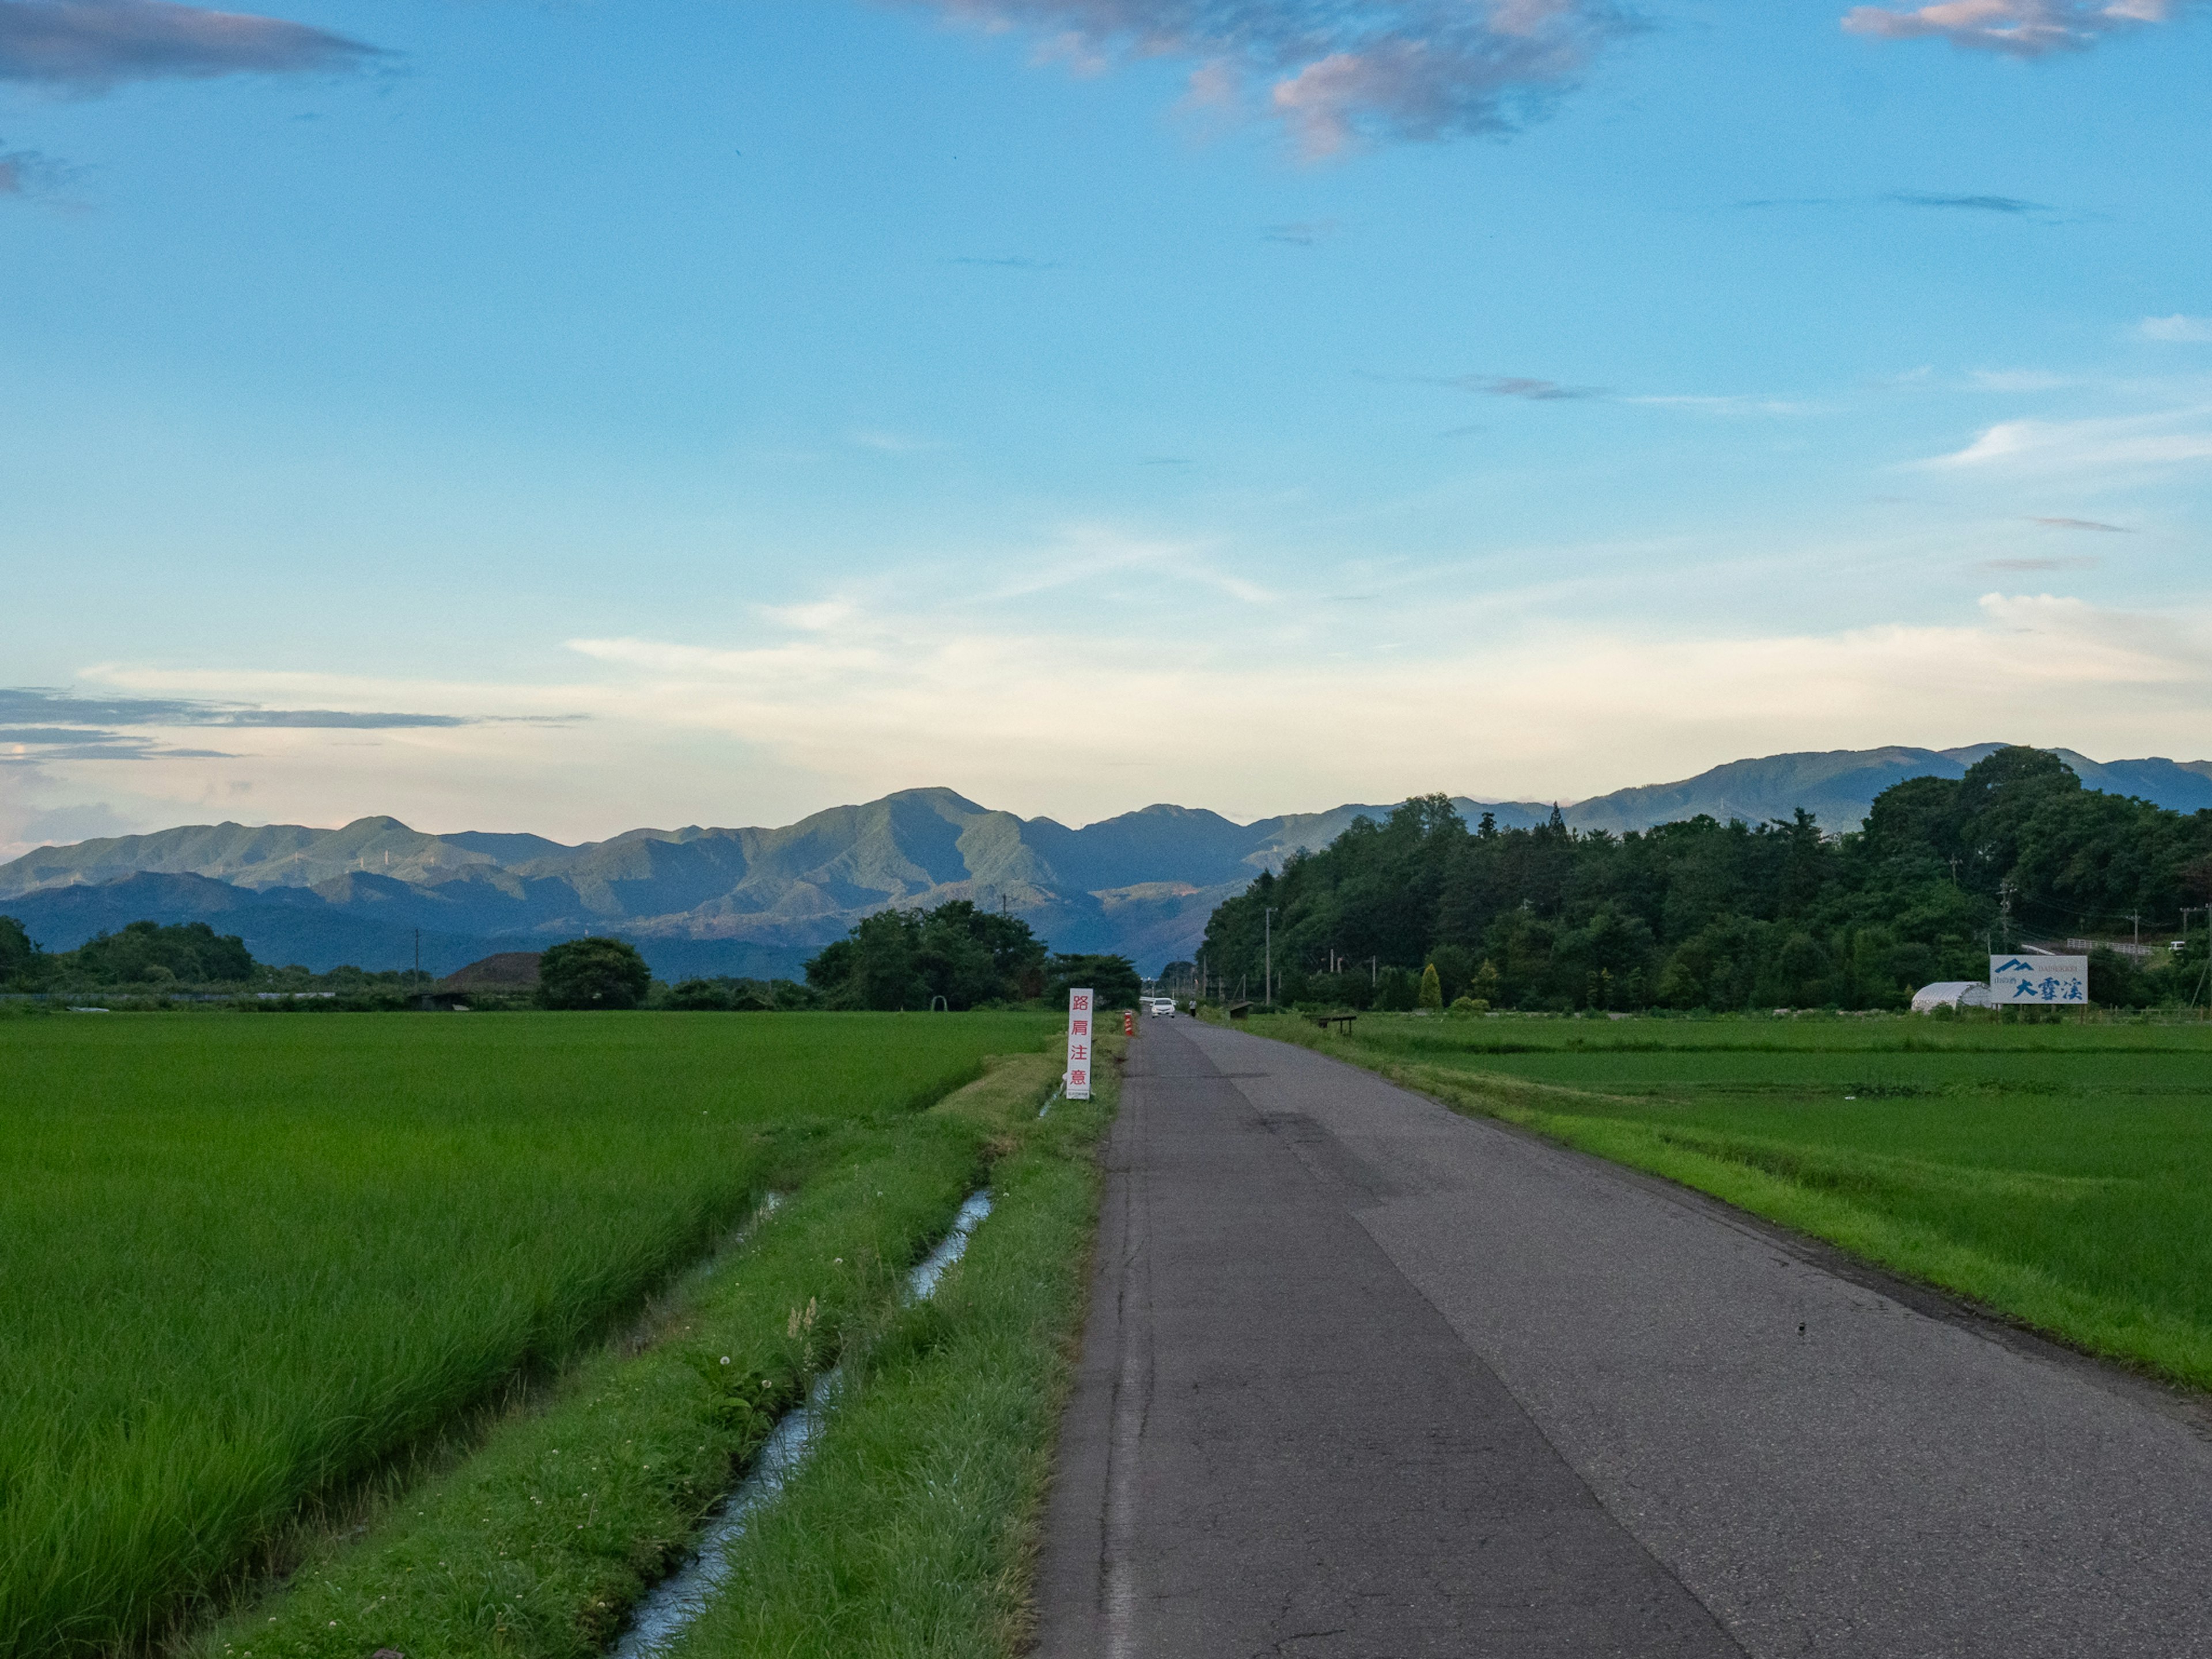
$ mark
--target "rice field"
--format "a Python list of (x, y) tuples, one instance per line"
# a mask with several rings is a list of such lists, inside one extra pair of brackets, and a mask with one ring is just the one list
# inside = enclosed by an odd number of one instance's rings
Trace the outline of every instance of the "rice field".
[(730, 1017), (638, 1014), (293, 1020), (181, 1015), (9, 1022), (0, 1030), (0, 1655), (106, 1653), (171, 1632), (261, 1559), (304, 1509), (372, 1474), (524, 1376), (550, 1371), (635, 1311), (650, 1291), (706, 1251), (772, 1187), (794, 1186), (848, 1144), (979, 1074), (985, 1054), (1036, 1048), (1052, 1022), (1024, 1015)]
[(1577, 1146), (1677, 1180), (1891, 1267), (1969, 1297), (2090, 1351), (2201, 1389), (2212, 1382), (2212, 1026), (2141, 1023), (2017, 1024), (1903, 1018), (1606, 1021), (1362, 1017), (1349, 1040), (1279, 1018), (1260, 1028), (1342, 1054), (1463, 1108), (1516, 1122)]

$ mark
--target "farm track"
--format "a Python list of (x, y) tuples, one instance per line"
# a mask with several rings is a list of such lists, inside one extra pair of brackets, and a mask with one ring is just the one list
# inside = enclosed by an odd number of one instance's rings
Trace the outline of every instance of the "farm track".
[(1066, 1424), (1041, 1582), (1043, 1656), (1575, 1654), (2160, 1656), (2212, 1650), (2211, 1442), (2139, 1384), (1844, 1271), (1706, 1200), (1443, 1106), (1309, 1051), (1225, 1030), (1150, 1021), (1133, 1059), (1111, 1146), (1104, 1233), (1079, 1388)]

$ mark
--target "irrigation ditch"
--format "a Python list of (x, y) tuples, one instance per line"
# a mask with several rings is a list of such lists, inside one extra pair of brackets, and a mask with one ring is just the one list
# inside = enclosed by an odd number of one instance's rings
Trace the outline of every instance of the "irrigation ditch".
[[(780, 1418), (744, 1479), (722, 1505), (711, 1513), (690, 1560), (646, 1594), (613, 1650), (613, 1659), (659, 1659), (702, 1615), (730, 1575), (729, 1553), (755, 1515), (776, 1500), (825, 1427), (843, 1381), (843, 1366), (835, 1365), (813, 1380), (805, 1401)], [(961, 1259), (976, 1227), (990, 1212), (993, 1199), (988, 1187), (973, 1193), (961, 1206), (946, 1236), (907, 1275), (904, 1299), (911, 1305), (933, 1297), (945, 1273)]]
[[(618, 1340), (577, 1364), (527, 1417), (505, 1424), (461, 1466), (400, 1497), (363, 1536), (330, 1540), (276, 1592), (173, 1648), (176, 1659), (357, 1659), (379, 1651), (441, 1659), (530, 1654), (550, 1659), (674, 1659), (755, 1650), (731, 1628), (750, 1619), (819, 1620), (823, 1550), (862, 1556), (834, 1611), (858, 1642), (908, 1645), (881, 1633), (916, 1620), (917, 1584), (933, 1629), (964, 1622), (987, 1654), (1012, 1654), (1023, 1624), (1026, 1550), (1044, 1490), (1096, 1202), (1095, 1145), (1113, 1097), (1070, 1110), (1053, 1098), (1058, 1058), (1032, 1052), (991, 1061), (983, 1076), (908, 1120), (832, 1138), (808, 1177), (762, 1201), (739, 1233), (683, 1278)], [(944, 1462), (940, 1478), (912, 1486), (915, 1458)], [(831, 1526), (807, 1517), (843, 1505)]]

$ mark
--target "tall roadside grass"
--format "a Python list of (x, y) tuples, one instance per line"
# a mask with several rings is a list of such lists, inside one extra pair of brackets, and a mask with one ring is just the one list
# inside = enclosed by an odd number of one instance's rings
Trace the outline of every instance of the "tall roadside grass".
[(267, 1559), (305, 1504), (347, 1488), (525, 1374), (557, 1368), (723, 1236), (773, 1187), (787, 1188), (979, 1072), (985, 1054), (1036, 1045), (1049, 1023), (1028, 1016), (738, 1018), (581, 1015), (374, 1021), (211, 1020), (190, 1017), (9, 1022), (0, 1042), (0, 1656), (103, 1654), (160, 1636)]
[(1255, 1027), (1370, 1066), (1463, 1110), (1492, 1115), (1692, 1187), (1894, 1270), (1965, 1296), (2087, 1351), (2201, 1389), (2212, 1386), (2212, 1029), (2186, 1024), (1938, 1024), (1923, 1019), (1582, 1022), (1363, 1018), (1349, 1040), (1280, 1016)]

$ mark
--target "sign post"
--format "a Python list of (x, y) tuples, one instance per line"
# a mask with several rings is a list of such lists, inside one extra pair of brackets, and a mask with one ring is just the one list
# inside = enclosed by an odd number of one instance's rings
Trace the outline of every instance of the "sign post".
[(2087, 1006), (2088, 963), (2087, 956), (2022, 954), (1990, 957), (1990, 1004), (2000, 1006), (2021, 1005)]
[(1064, 1075), (1066, 1097), (1071, 1100), (1086, 1100), (1091, 1098), (1095, 996), (1090, 988), (1071, 988), (1069, 1002), (1066, 1070)]

